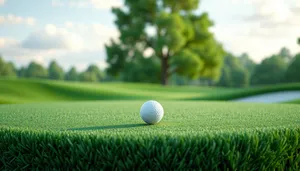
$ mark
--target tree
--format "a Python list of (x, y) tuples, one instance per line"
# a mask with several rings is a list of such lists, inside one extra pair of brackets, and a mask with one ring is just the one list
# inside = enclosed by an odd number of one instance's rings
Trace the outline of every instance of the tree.
[(91, 72), (86, 71), (82, 72), (79, 76), (80, 81), (87, 82), (97, 82), (99, 81), (96, 73), (95, 72)]
[(243, 53), (239, 58), (238, 56), (239, 61), (243, 68), (244, 67), (248, 72), (250, 76), (252, 74), (254, 69), (256, 65), (256, 63), (251, 59), (247, 53)]
[(48, 77), (48, 73), (46, 69), (41, 65), (35, 62), (31, 62), (28, 66), (26, 70), (26, 74), (25, 75), (26, 77), (39, 78), (46, 78)]
[(58, 80), (63, 80), (64, 76), (64, 72), (62, 68), (62, 67), (59, 66), (56, 62), (57, 61), (51, 61), (48, 69), (48, 75), (49, 79)]
[(218, 83), (217, 84), (218, 86), (227, 87), (232, 87), (233, 83), (232, 85), (231, 71), (230, 67), (226, 66), (225, 65), (222, 69), (222, 74), (220, 79)]
[(299, 37), (297, 42), (300, 46), (300, 39)]
[(98, 81), (102, 80), (104, 77), (104, 73), (101, 71), (100, 70), (96, 65), (92, 64), (87, 68), (86, 72), (90, 72), (95, 74), (97, 78)]
[(222, 74), (220, 79), (217, 85), (227, 87), (244, 87), (248, 86), (249, 82), (249, 74), (247, 70), (243, 66), (240, 62), (238, 58), (234, 56), (230, 53), (229, 53), (225, 56), (224, 60), (224, 64), (222, 70)]
[(21, 67), (17, 72), (18, 77), (25, 77), (26, 75), (26, 68), (25, 67)]
[(12, 76), (16, 76), (16, 70), (13, 64), (13, 63), (10, 62), (8, 63), (3, 60), (1, 56), (0, 57), (0, 76), (7, 76), (11, 77)]
[(293, 59), (286, 72), (285, 76), (285, 80), (288, 82), (300, 82), (300, 54), (297, 54)]
[(255, 85), (270, 84), (274, 84), (278, 83), (283, 82), (285, 73), (287, 68), (287, 64), (281, 56), (277, 55), (273, 55), (270, 57), (265, 59), (258, 65), (256, 67), (252, 76), (251, 80), (251, 84)]
[(78, 79), (78, 74), (75, 67), (71, 67), (71, 69), (67, 72), (65, 76), (65, 80), (73, 81), (77, 81)]
[(159, 61), (155, 59), (151, 59), (155, 57), (145, 58), (141, 56), (138, 59), (131, 63), (126, 64), (122, 73), (122, 77), (123, 81), (132, 82), (141, 82), (154, 83), (158, 83), (159, 81)]
[(285, 47), (283, 47), (280, 51), (278, 55), (280, 56), (288, 63), (291, 61), (293, 56), (292, 55), (290, 51), (290, 50)]
[[(116, 18), (115, 23), (120, 33), (119, 40), (111, 40), (110, 44), (106, 44), (107, 61), (109, 65), (108, 72), (118, 77), (128, 63), (135, 61), (137, 56), (144, 53), (147, 49), (151, 49), (154, 53), (154, 58), (160, 59), (160, 72), (161, 84), (166, 85), (169, 76), (175, 73), (193, 78), (197, 78), (201, 76), (217, 80), (219, 77), (223, 59), (223, 47), (214, 39), (214, 35), (208, 30), (214, 24), (209, 18), (207, 12), (199, 15), (193, 12), (198, 9), (199, 0), (179, 0), (175, 1), (167, 0), (145, 0), (141, 1), (131, 0), (125, 0), (125, 8), (113, 8), (112, 11)], [(151, 28), (153, 33), (150, 32)]]

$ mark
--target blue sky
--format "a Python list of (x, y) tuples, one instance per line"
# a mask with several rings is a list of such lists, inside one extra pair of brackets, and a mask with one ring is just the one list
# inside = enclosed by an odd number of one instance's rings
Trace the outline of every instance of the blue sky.
[[(80, 70), (85, 69), (89, 64), (94, 63), (98, 65), (102, 69), (106, 67), (104, 45), (110, 38), (115, 38), (119, 35), (113, 23), (114, 17), (110, 10), (112, 6), (119, 6), (123, 4), (123, 0), (111, 0), (106, 2), (105, 0), (74, 0), (70, 1), (62, 0), (0, 0), (0, 52), (5, 60), (12, 61), (19, 67), (27, 64), (31, 61), (36, 61), (47, 67), (50, 60), (56, 59), (66, 70), (74, 65)], [(274, 53), (278, 52), (283, 47), (288, 47), (292, 53), (298, 53), (300, 50), (296, 43), (296, 38), (300, 36), (300, 4), (299, 0), (201, 0), (200, 7), (197, 12), (208, 12), (215, 25), (212, 29), (217, 39), (224, 45), (225, 49), (237, 55), (247, 52), (252, 59), (258, 62)]]

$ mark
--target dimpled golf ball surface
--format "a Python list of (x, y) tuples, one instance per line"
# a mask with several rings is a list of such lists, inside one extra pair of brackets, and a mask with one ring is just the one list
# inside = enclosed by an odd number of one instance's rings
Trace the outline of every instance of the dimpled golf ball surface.
[(164, 111), (162, 106), (159, 102), (152, 100), (145, 102), (141, 107), (140, 111), (140, 115), (143, 120), (148, 124), (155, 124), (161, 121), (162, 117), (163, 119)]

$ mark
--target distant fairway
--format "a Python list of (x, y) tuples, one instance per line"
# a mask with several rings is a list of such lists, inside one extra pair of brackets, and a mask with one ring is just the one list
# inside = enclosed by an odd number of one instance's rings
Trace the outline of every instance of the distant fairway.
[(270, 86), (265, 86), (250, 88), (221, 88), (211, 87), (189, 86), (168, 86), (166, 87), (156, 84), (126, 83), (91, 83), (73, 82), (26, 79), (6, 79), (2, 78), (0, 81), (0, 104), (15, 103), (51, 102), (60, 101), (73, 101), (118, 100), (146, 100), (150, 99), (163, 100), (228, 100), (253, 95), (285, 90), (300, 90), (300, 83), (292, 84), (286, 84)]
[(190, 99), (209, 96), (223, 92), (225, 93), (234, 91), (232, 89), (193, 87), (164, 87), (159, 85), (153, 84), (116, 83), (93, 83), (71, 82), (42, 80), (20, 79), (12, 80), (14, 79), (0, 79), (0, 103), (19, 103), (38, 102), (61, 101), (71, 101), (94, 100), (126, 100), (149, 99), (167, 99), (169, 100)]

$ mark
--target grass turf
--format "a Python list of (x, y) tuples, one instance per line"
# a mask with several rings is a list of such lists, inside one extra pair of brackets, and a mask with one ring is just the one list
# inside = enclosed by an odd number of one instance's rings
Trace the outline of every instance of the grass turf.
[(117, 133), (136, 134), (185, 133), (211, 131), (236, 131), (250, 129), (278, 127), (298, 127), (300, 124), (300, 105), (279, 104), (275, 105), (220, 102), (174, 101), (161, 101), (165, 111), (165, 115), (162, 121), (158, 125), (150, 126), (146, 126), (139, 116), (139, 111), (140, 107), (144, 101), (97, 101), (95, 102), (50, 103), (28, 104), (0, 105), (0, 125), (4, 126), (28, 128), (32, 129), (65, 130), (88, 131), (99, 131), (106, 134)]
[(144, 101), (98, 101), (92, 102), (42, 103), (38, 104), (14, 104), (0, 105), (0, 126), (0, 169), (4, 170), (35, 169), (41, 170), (54, 169), (61, 169), (68, 170), (76, 168), (80, 170), (100, 169), (109, 170), (150, 169), (158, 170), (162, 169), (181, 170), (191, 169), (218, 170), (290, 170), (299, 170), (300, 160), (300, 125), (299, 105), (283, 104), (253, 104), (221, 102), (173, 101), (160, 101), (165, 110), (165, 115), (160, 124), (149, 126), (145, 125), (139, 116), (139, 108)]
[(289, 102), (285, 102), (283, 103), (294, 104), (300, 104), (300, 99), (295, 99), (297, 100), (287, 101)]

